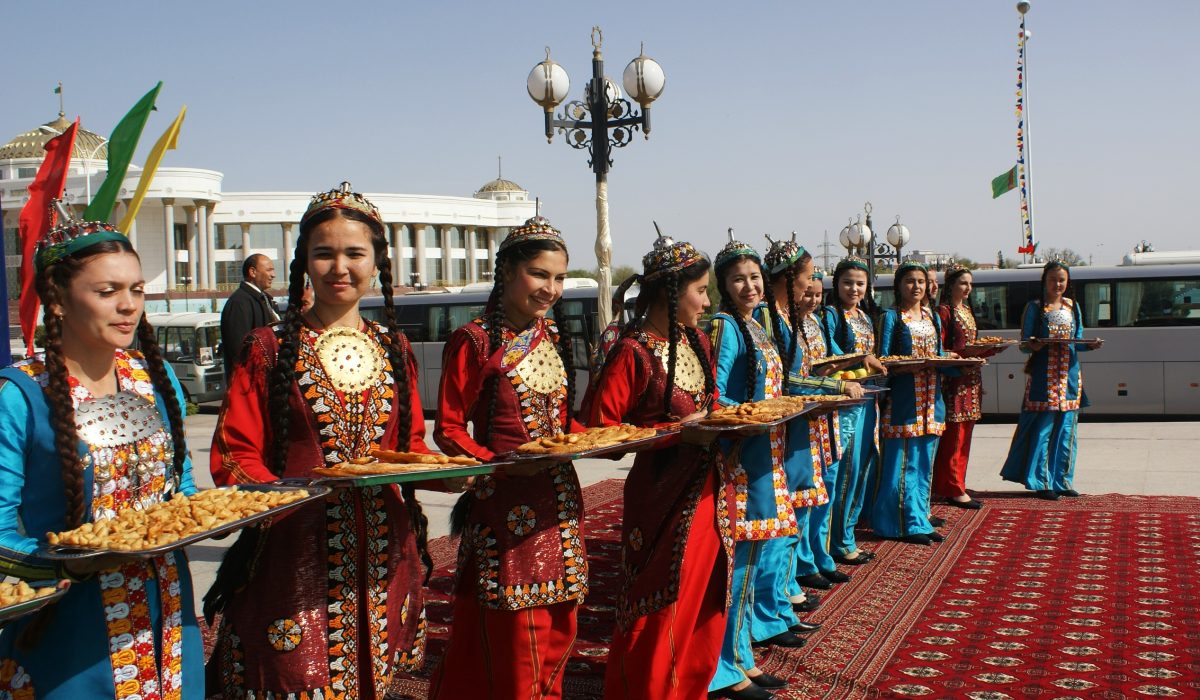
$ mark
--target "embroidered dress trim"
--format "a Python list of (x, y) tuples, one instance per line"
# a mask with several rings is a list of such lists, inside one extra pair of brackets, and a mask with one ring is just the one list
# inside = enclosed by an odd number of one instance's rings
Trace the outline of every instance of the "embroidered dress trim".
[[(893, 403), (889, 402), (885, 411), (881, 431), (881, 437), (890, 439), (919, 437), (927, 435), (941, 435), (945, 428), (945, 423), (936, 420), (936, 409), (938, 398), (939, 384), (936, 370), (920, 370), (912, 374), (914, 385), (914, 397), (917, 415), (914, 424), (893, 425), (891, 421)], [(920, 319), (909, 319), (900, 313), (901, 320), (907, 327), (911, 340), (913, 357), (936, 357), (938, 341), (936, 328), (928, 310), (922, 306)]]
[[(1080, 398), (1067, 399), (1070, 380), (1071, 363), (1073, 348), (1066, 344), (1053, 344), (1044, 348), (1048, 354), (1046, 377), (1046, 390), (1047, 400), (1043, 402), (1031, 400), (1027, 381), (1024, 404), (1024, 410), (1041, 412), (1052, 411), (1071, 411), (1080, 409)], [(1074, 336), (1075, 328), (1074, 305), (1072, 300), (1064, 298), (1060, 309), (1052, 310), (1047, 306), (1043, 306), (1043, 312), (1051, 338), (1070, 338)], [(1082, 388), (1082, 371), (1080, 370), (1079, 384)]]

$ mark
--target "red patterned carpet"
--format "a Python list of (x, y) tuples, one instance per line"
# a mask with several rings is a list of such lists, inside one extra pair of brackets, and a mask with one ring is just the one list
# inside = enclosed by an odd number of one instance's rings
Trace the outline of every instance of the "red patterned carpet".
[[(760, 657), (760, 668), (791, 681), (779, 698), (969, 698), (973, 700), (1200, 697), (1200, 498), (1107, 495), (1048, 502), (1017, 494), (982, 494), (986, 507), (976, 512), (936, 505), (935, 512), (947, 519), (945, 544), (926, 547), (860, 539), (880, 557), (863, 567), (843, 567), (854, 579), (824, 596), (822, 607), (808, 619), (825, 623), (800, 650), (771, 649)], [(565, 698), (583, 700), (601, 697), (604, 664), (612, 628), (612, 594), (616, 587), (622, 481), (606, 481), (584, 489), (592, 591), (580, 614), (580, 633), (564, 685)], [(430, 671), (440, 659), (450, 629), (450, 596), (456, 543), (445, 537), (430, 543), (437, 567), (428, 599)], [(389, 697), (425, 699), (428, 685), (424, 677), (397, 678)]]

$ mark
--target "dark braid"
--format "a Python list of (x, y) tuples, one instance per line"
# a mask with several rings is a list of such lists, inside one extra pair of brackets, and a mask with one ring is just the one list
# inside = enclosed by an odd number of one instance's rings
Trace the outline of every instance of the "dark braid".
[(575, 393), (574, 368), (573, 355), (570, 336), (566, 329), (565, 318), (566, 313), (563, 304), (563, 300), (560, 296), (560, 300), (554, 304), (553, 311), (556, 328), (559, 335), (557, 350), (566, 373), (567, 385), (566, 405), (564, 411), (562, 428), (564, 433), (570, 432), (570, 422), (573, 410)]
[(174, 452), (173, 471), (176, 486), (182, 483), (184, 462), (187, 456), (187, 448), (184, 435), (183, 416), (176, 391), (167, 374), (161, 352), (156, 340), (154, 329), (143, 313), (137, 329), (139, 347), (147, 363), (149, 376), (155, 389), (164, 403), (168, 417)]
[[(489, 348), (487, 357), (481, 359), (485, 362), (501, 348), (503, 336), (502, 332), (505, 316), (503, 309), (503, 255), (497, 254), (493, 277), (494, 283), (488, 304), (490, 311), (487, 322), (488, 326)], [(482, 443), (485, 447), (491, 444), (494, 420), (497, 409), (501, 373), (497, 372), (495, 376), (491, 378), (487, 391), (489, 395), (489, 408), (487, 414), (488, 426)]]
[(689, 326), (685, 326), (683, 330), (686, 336), (688, 344), (696, 355), (700, 363), (705, 379), (705, 394), (709, 401), (715, 392), (715, 373), (707, 353), (701, 344), (698, 331), (695, 327)]
[(69, 375), (62, 353), (62, 317), (49, 312), (52, 305), (60, 305), (59, 289), (54, 284), (44, 283), (46, 277), (38, 275), (39, 295), (47, 308), (44, 320), (45, 334), (45, 364), (49, 379), (47, 388), (46, 397), (50, 412), (51, 425), (54, 429), (56, 450), (60, 460), (60, 467), (66, 502), (65, 521), (66, 529), (74, 529), (85, 521), (85, 501), (83, 472), (84, 465), (78, 453), (78, 438), (75, 422), (75, 413), (68, 380)]
[(757, 363), (755, 359), (755, 346), (747, 324), (744, 318), (736, 311), (736, 307), (725, 287), (722, 272), (718, 272), (718, 277), (721, 281), (719, 290), (721, 299), (719, 308), (734, 320), (741, 334), (747, 349), (746, 356), (746, 396), (742, 401), (750, 401), (754, 400), (757, 382)]
[(680, 334), (677, 321), (679, 273), (673, 272), (667, 275), (664, 281), (667, 309), (668, 335), (668, 355), (667, 372), (664, 391), (664, 413), (669, 419), (672, 414), (672, 401), (675, 385), (675, 380)]
[[(779, 350), (779, 334), (782, 329), (782, 323), (776, 308), (776, 301), (772, 287), (764, 274), (764, 290), (763, 295), (769, 312), (768, 319), (771, 324), (774, 336), (773, 340), (778, 352)], [(782, 368), (783, 378), (782, 388), (785, 395), (790, 391), (791, 358), (788, 358), (787, 364)], [(781, 358), (784, 353), (780, 352)]]
[(300, 306), (304, 290), (304, 280), (307, 270), (308, 248), (308, 233), (312, 227), (306, 226), (302, 230), (297, 242), (289, 272), (289, 299), (279, 340), (275, 366), (271, 369), (268, 387), (268, 402), (272, 433), (271, 455), (267, 465), (275, 475), (282, 476), (286, 470), (290, 421), (289, 397), (294, 379), (299, 347), (302, 323)]

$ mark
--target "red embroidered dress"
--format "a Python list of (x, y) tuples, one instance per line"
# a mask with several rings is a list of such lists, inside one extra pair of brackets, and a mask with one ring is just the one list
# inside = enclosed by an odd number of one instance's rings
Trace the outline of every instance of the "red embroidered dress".
[[(946, 421), (956, 423), (978, 421), (981, 417), (981, 404), (982, 386), (981, 369), (977, 367), (964, 367), (960, 376), (943, 379), (943, 388), (946, 404)], [(938, 310), (947, 339), (951, 338), (953, 342), (946, 345), (945, 350), (959, 353), (966, 345), (974, 343), (977, 336), (977, 329), (974, 317), (968, 307), (962, 305), (952, 308), (948, 305), (941, 305)]]
[[(532, 476), (507, 478), (483, 477), (476, 480), (459, 550), (458, 576), (473, 577), (480, 604), (492, 609), (515, 610), (583, 599), (587, 591), (587, 567), (580, 527), (581, 513), (580, 486), (572, 464), (556, 464)], [(533, 439), (562, 432), (567, 390), (565, 371), (557, 350), (558, 332), (552, 321), (540, 318), (520, 334), (504, 327), (500, 351), (489, 354), (488, 321), (478, 319), (453, 332), (445, 347), (435, 440), (447, 454), (468, 455), (487, 461)], [(500, 375), (494, 409), (490, 391), (495, 376)], [(490, 422), (494, 422), (489, 444), (481, 444)], [(571, 432), (583, 429), (572, 421)], [(473, 437), (466, 424), (473, 424)]]
[[(394, 672), (419, 668), (423, 657), (425, 620), (421, 587), (422, 573), (409, 514), (397, 487), (337, 489), (321, 503), (309, 505), (263, 528), (246, 583), (227, 605), (209, 670), (211, 691), (223, 691), (226, 698), (382, 698)], [(407, 341), (401, 336), (403, 354), (408, 360), (409, 396), (395, 396), (392, 368), (384, 346), (387, 330), (376, 323), (365, 324), (380, 370), (362, 394), (350, 395), (337, 391), (314, 348), (322, 332), (306, 327), (301, 330), (295, 379), (287, 402), (290, 415), (286, 472), (277, 476), (268, 468), (272, 443), (267, 387), (278, 350), (277, 326), (255, 329), (245, 364), (236, 369), (214, 438), (210, 465), (217, 484), (269, 482), (281, 477), (308, 477), (314, 468), (365, 455), (374, 447), (427, 452), (415, 364)], [(397, 446), (399, 401), (409, 401), (409, 443)]]

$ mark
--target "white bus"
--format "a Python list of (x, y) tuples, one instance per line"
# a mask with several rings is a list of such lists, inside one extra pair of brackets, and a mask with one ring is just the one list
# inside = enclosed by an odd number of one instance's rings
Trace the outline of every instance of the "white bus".
[[(452, 291), (414, 292), (394, 297), (398, 324), (410, 341), (418, 367), (421, 403), (428, 415), (436, 409), (444, 345), (451, 332), (483, 314), (492, 284), (480, 283)], [(566, 318), (558, 321), (571, 335), (576, 376), (575, 402), (577, 409), (586, 389), (592, 349), (599, 332), (597, 328), (597, 287), (594, 281), (586, 279), (568, 279), (563, 296), (563, 308)], [(383, 322), (383, 297), (374, 296), (361, 299), (360, 308), (363, 317)]]
[(210, 313), (188, 312), (184, 313), (149, 313), (145, 315), (155, 329), (157, 340), (165, 362), (171, 364), (189, 402), (198, 403), (222, 399), (226, 390), (221, 345), (220, 314)]
[[(1087, 413), (1129, 415), (1200, 416), (1200, 263), (1072, 267), (1071, 276), (1074, 297), (1081, 302), (1086, 336), (1104, 338), (1102, 348), (1081, 355), (1085, 389), (1092, 404)], [(979, 332), (1014, 339), (1020, 336), (1021, 315), (1027, 302), (1040, 296), (1041, 266), (1018, 269), (973, 271), (973, 303)], [(990, 359), (983, 371), (985, 414), (1019, 414), (1025, 385), (1023, 366), (1026, 356), (1013, 347)], [(893, 281), (892, 275), (880, 275), (875, 284), (875, 299), (883, 309), (894, 304)], [(832, 278), (826, 277), (827, 295)]]

